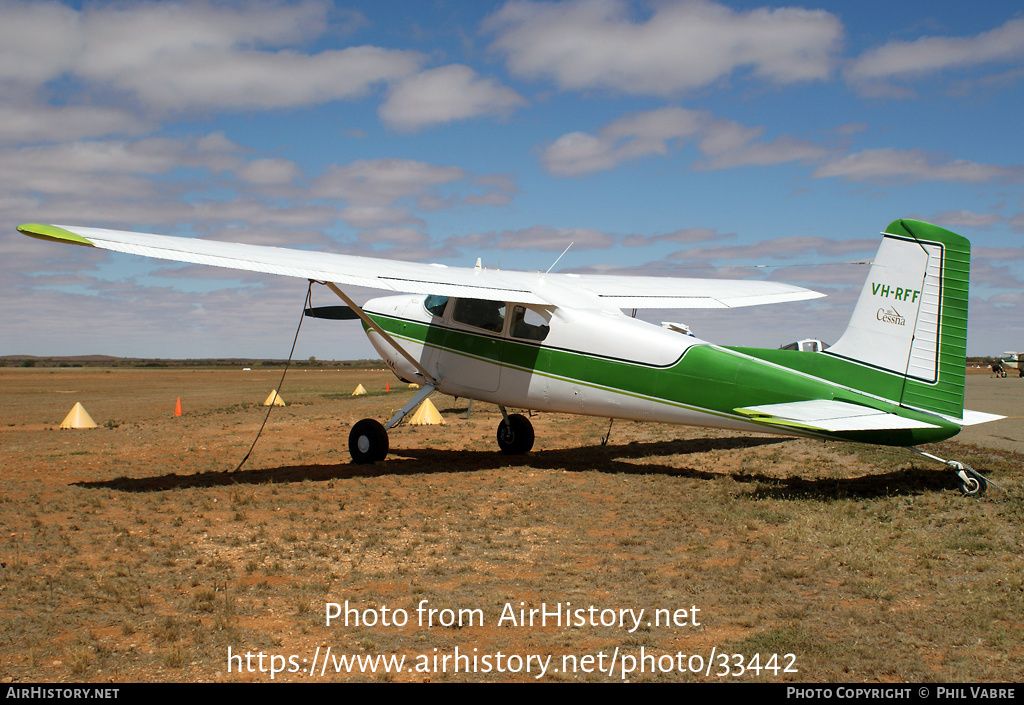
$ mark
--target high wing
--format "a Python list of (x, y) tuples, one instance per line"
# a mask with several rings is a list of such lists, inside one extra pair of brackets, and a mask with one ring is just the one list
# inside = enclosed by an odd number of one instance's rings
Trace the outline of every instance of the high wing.
[(813, 299), (824, 294), (792, 285), (762, 281), (676, 278), (582, 274), (551, 274), (454, 267), (438, 264), (422, 264), (368, 257), (73, 226), (28, 224), (17, 227), (20, 232), (32, 237), (163, 259), (331, 282), (405, 293), (445, 295), (454, 297), (503, 300), (527, 304), (558, 305), (570, 299), (572, 304), (605, 308), (730, 308)]

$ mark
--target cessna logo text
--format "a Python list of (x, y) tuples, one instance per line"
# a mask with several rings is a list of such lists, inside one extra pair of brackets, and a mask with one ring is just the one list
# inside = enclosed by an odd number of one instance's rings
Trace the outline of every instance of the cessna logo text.
[(879, 308), (876, 314), (876, 319), (880, 321), (900, 326), (904, 326), (906, 322), (905, 318), (900, 314), (894, 308), (886, 309)]

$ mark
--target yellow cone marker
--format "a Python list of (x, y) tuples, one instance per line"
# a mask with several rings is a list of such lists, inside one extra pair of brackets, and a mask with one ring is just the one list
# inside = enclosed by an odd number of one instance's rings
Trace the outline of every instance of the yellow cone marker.
[(265, 406), (285, 406), (285, 403), (278, 393), (275, 388), (266, 399), (263, 404)]
[(408, 424), (415, 425), (446, 425), (446, 423), (430, 399), (425, 399), (418, 408), (411, 418)]
[(59, 428), (66, 429), (97, 428), (96, 424), (80, 402), (77, 402), (61, 424)]

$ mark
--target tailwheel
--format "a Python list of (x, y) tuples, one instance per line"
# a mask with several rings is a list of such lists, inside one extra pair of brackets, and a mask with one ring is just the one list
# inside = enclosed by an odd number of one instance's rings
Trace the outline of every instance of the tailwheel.
[(349, 450), (354, 462), (358, 464), (367, 464), (386, 459), (389, 449), (389, 441), (387, 432), (382, 424), (373, 419), (363, 419), (355, 424), (350, 431), (349, 440)]
[(534, 441), (534, 431), (531, 423), (525, 416), (518, 414), (512, 414), (503, 419), (499, 424), (497, 432), (497, 441), (502, 452), (507, 455), (519, 455), (527, 453), (532, 449)]
[(969, 466), (958, 461), (949, 461), (949, 465), (953, 468), (961, 482), (960, 487), (961, 493), (966, 496), (980, 496), (984, 494), (988, 486), (988, 480), (978, 473)]
[(955, 472), (957, 477), (960, 481), (960, 492), (966, 496), (979, 497), (985, 493), (990, 484), (1005, 493), (1005, 489), (995, 482), (988, 479), (963, 462), (944, 459), (916, 448), (909, 448), (918, 454), (943, 463)]

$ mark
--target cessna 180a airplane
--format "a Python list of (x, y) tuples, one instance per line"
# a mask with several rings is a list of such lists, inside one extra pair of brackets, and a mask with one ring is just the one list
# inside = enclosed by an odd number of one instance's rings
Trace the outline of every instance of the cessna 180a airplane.
[[(341, 312), (306, 311), (317, 316), (360, 319), (371, 342), (398, 378), (423, 385), (414, 398), (385, 424), (366, 418), (353, 426), (348, 444), (355, 463), (382, 461), (389, 451), (388, 430), (434, 391), (497, 404), (503, 416), (496, 435), (502, 452), (521, 455), (532, 448), (535, 433), (527, 417), (506, 412), (508, 407), (911, 447), (952, 437), (964, 426), (1001, 417), (963, 410), (970, 245), (964, 237), (924, 222), (900, 219), (888, 225), (845, 334), (829, 350), (818, 352), (717, 346), (686, 334), (676, 325), (657, 326), (623, 314), (623, 309), (729, 308), (817, 298), (818, 292), (774, 282), (523, 272), (409, 263), (374, 258), (81, 227), (29, 224), (17, 228), (31, 237), (164, 259), (304, 278), (325, 284), (347, 303)], [(916, 451), (953, 467), (965, 494), (983, 494), (988, 481), (965, 464)], [(368, 287), (402, 293), (355, 304), (338, 285)]]

